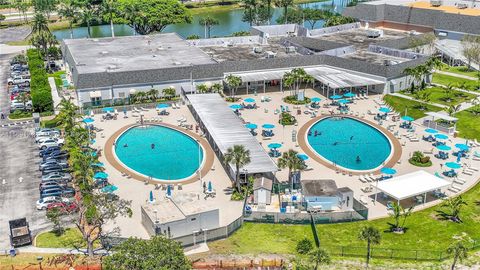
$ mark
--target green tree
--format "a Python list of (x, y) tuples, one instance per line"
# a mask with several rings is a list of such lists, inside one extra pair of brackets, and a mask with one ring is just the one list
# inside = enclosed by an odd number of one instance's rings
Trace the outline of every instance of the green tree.
[(53, 224), (53, 232), (58, 236), (62, 235), (64, 232), (64, 230), (61, 217), (62, 215), (59, 209), (58, 208), (54, 208), (46, 211), (46, 216), (49, 221)]
[(220, 22), (219, 20), (208, 15), (207, 16), (200, 19), (199, 21), (199, 25), (204, 26), (205, 30), (205, 38), (210, 38), (211, 36), (211, 31), (212, 27), (220, 24)]
[(270, 7), (271, 5), (270, 1), (261, 0), (243, 0), (244, 12), (242, 17), (242, 21), (247, 22), (251, 25), (259, 25), (267, 23), (270, 19), (272, 15)]
[(324, 24), (324, 27), (330, 27), (344, 24), (353, 23), (356, 21), (354, 18), (348, 17), (343, 16), (339, 14), (334, 14), (334, 15), (329, 17)]
[(73, 29), (73, 24), (75, 21), (79, 16), (79, 7), (77, 1), (78, 0), (61, 0), (59, 4), (58, 9), (58, 13), (61, 17), (66, 19), (68, 21), (70, 32), (70, 37), (72, 40), (74, 36)]
[(304, 168), (304, 164), (302, 160), (298, 157), (298, 152), (292, 149), (291, 149), (286, 152), (283, 152), (282, 156), (278, 159), (278, 164), (279, 168), (288, 168), (288, 177), (291, 189), (293, 189), (292, 173), (302, 169)]
[(223, 91), (223, 84), (219, 83), (214, 83), (211, 87), (212, 92), (217, 93), (219, 93)]
[(316, 23), (321, 20), (326, 20), (332, 16), (334, 15), (330, 10), (326, 9), (325, 9), (305, 8), (307, 9), (303, 9), (303, 16), (304, 20), (310, 24), (311, 29), (314, 29)]
[(454, 104), (450, 105), (447, 109), (447, 113), (451, 116), (452, 116), (460, 110), (461, 106), (460, 104), (456, 105), (452, 105)]
[(50, 18), (50, 14), (57, 9), (56, 8), (56, 7), (58, 3), (58, 0), (33, 0), (32, 2), (35, 12), (39, 12), (45, 14), (48, 19)]
[(443, 203), (442, 203), (440, 207), (446, 209), (446, 212), (442, 211), (439, 211), (439, 214), (444, 217), (449, 219), (455, 222), (461, 222), (460, 216), (461, 210), (462, 207), (467, 205), (467, 203), (463, 198), (462, 196), (456, 196), (458, 197), (453, 197), (445, 199)]
[(2, 14), (0, 14), (0, 27), (2, 23), (2, 20), (3, 22), (6, 18), (6, 16)]
[(312, 250), (313, 246), (312, 241), (309, 239), (305, 237), (297, 242), (296, 251), (300, 254), (307, 254)]
[(100, 12), (104, 20), (109, 22), (110, 23), (111, 37), (113, 38), (115, 37), (114, 30), (114, 20), (119, 11), (118, 6), (118, 1), (114, 0), (102, 0), (102, 2), (100, 6)]
[(42, 55), (48, 57), (48, 48), (53, 45), (57, 43), (56, 39), (51, 33), (48, 27), (48, 21), (46, 17), (43, 13), (36, 12), (33, 17), (31, 24), (32, 30), (30, 37), (30, 43), (35, 47), (41, 51)]
[(159, 92), (157, 89), (151, 88), (153, 89), (150, 89), (147, 93), (148, 96), (151, 102), (156, 102)]
[(14, 2), (14, 6), (18, 11), (18, 13), (23, 15), (23, 18), (26, 23), (27, 21), (27, 17), (26, 13), (28, 10), (30, 6), (29, 2), (25, 0), (15, 0)]
[(371, 256), (371, 245), (379, 244), (381, 239), (381, 237), (380, 232), (376, 228), (372, 226), (367, 226), (369, 227), (365, 227), (359, 232), (358, 239), (363, 241), (367, 241), (367, 247), (366, 264), (367, 269), (368, 267)]
[(164, 269), (187, 270), (191, 269), (191, 264), (183, 253), (183, 249), (178, 242), (168, 239), (163, 236), (155, 236), (150, 239), (146, 240), (135, 238), (130, 238), (115, 248), (115, 253), (105, 258), (104, 263), (105, 270), (132, 270), (155, 269)]
[[(393, 203), (392, 212), (388, 214), (394, 218), (394, 224), (390, 224), (392, 225), (392, 231), (399, 232), (404, 232), (405, 230), (405, 224), (406, 220), (411, 214), (413, 210), (413, 206), (407, 209), (403, 208), (401, 205), (396, 202)], [(400, 224), (401, 217), (403, 220), (402, 224)]]
[(447, 249), (447, 253), (453, 256), (453, 260), (450, 269), (454, 270), (458, 261), (462, 262), (462, 261), (468, 257), (468, 245), (471, 244), (472, 240), (467, 234), (463, 233), (463, 234), (453, 236), (453, 241), (449, 246)]
[(186, 7), (180, 1), (172, 0), (119, 0), (119, 11), (123, 16), (124, 22), (133, 28), (138, 34), (145, 35), (156, 32), (162, 32), (170, 24), (191, 23), (192, 17)]
[(283, 14), (279, 17), (278, 17), (276, 21), (278, 24), (282, 24), (284, 21), (288, 21), (290, 23), (301, 24), (303, 21), (303, 15), (302, 10), (294, 8), (289, 8), (288, 7), (286, 15), (287, 17), (286, 19)]
[(278, 7), (283, 8), (283, 12), (284, 24), (287, 24), (288, 22), (288, 14), (287, 16), (288, 8), (292, 6), (293, 6), (294, 2), (293, 0), (274, 0), (274, 5)]
[(97, 18), (98, 13), (97, 6), (91, 4), (90, 1), (86, 0), (81, 3), (81, 9), (78, 16), (81, 22), (87, 25), (87, 30), (88, 38), (91, 38), (91, 25)]
[(187, 36), (186, 40), (187, 39), (188, 40), (198, 39), (202, 38), (198, 35), (194, 34)]
[(251, 162), (250, 155), (250, 151), (247, 149), (242, 145), (235, 145), (232, 147), (228, 148), (226, 153), (224, 155), (224, 161), (226, 165), (231, 164), (235, 165), (235, 181), (236, 187), (238, 192), (241, 192), (240, 181), (239, 177), (240, 175), (240, 171), (241, 167), (243, 167), (247, 165)]
[(170, 99), (174, 97), (175, 97), (176, 93), (176, 89), (172, 87), (167, 87), (169, 88), (166, 88), (162, 90), (162, 94), (168, 99)]
[(79, 108), (72, 102), (72, 98), (67, 99), (63, 97), (59, 104), (58, 103), (57, 107), (59, 110), (59, 114), (55, 117), (57, 118), (60, 125), (64, 130), (66, 134), (68, 134), (72, 131), (74, 127), (78, 125), (77, 119), (78, 120), (80, 116), (78, 112), (77, 112)]
[(237, 89), (241, 84), (242, 86), (242, 81), (241, 77), (230, 74), (225, 79), (226, 83), (230, 90), (230, 96), (233, 97), (234, 97)]
[(196, 86), (197, 91), (201, 93), (205, 93), (209, 92), (209, 89), (207, 85), (205, 84), (201, 84)]
[(320, 265), (325, 264), (329, 264), (331, 261), (331, 259), (327, 251), (321, 248), (316, 248), (309, 253), (309, 258), (311, 262), (315, 264), (315, 265), (314, 269), (317, 270), (319, 266)]

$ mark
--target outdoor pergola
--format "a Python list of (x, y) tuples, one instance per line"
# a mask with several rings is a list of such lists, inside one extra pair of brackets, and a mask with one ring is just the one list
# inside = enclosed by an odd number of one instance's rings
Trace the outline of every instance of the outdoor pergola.
[[(426, 127), (437, 129), (446, 133), (451, 134), (455, 132), (456, 128), (456, 124), (458, 120), (459, 119), (448, 115), (436, 112), (427, 112), (426, 115), (430, 116), (431, 120), (424, 122)], [(454, 123), (453, 127), (446, 127), (442, 125), (440, 125), (434, 120), (436, 119), (441, 119), (450, 122), (454, 122)]]
[(375, 200), (377, 202), (377, 196), (380, 191), (397, 200), (397, 204), (402, 200), (416, 196), (423, 195), (423, 203), (426, 203), (426, 193), (434, 191), (449, 186), (450, 182), (440, 178), (425, 171), (420, 170), (418, 171), (378, 182), (371, 185), (376, 189)]

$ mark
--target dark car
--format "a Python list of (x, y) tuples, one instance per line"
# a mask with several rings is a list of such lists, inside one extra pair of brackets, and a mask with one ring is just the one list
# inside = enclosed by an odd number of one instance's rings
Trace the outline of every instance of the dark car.
[(67, 173), (57, 172), (53, 172), (42, 176), (42, 181), (46, 181), (53, 180), (57, 181), (60, 180), (67, 181), (71, 181), (72, 177), (71, 175)]
[(49, 182), (45, 183), (41, 183), (39, 186), (39, 190), (40, 192), (46, 190), (58, 188), (62, 188), (63, 187), (58, 184), (59, 183), (53, 182)]
[(68, 168), (68, 164), (66, 162), (62, 162), (58, 160), (51, 159), (47, 159), (39, 165), (39, 170), (44, 170), (42, 169), (54, 166), (59, 166), (63, 168)]
[(40, 198), (43, 198), (51, 196), (59, 196), (72, 197), (75, 195), (75, 191), (74, 189), (69, 187), (64, 188), (52, 187), (54, 188), (49, 188), (45, 189), (40, 192)]
[(43, 170), (42, 171), (42, 176), (47, 175), (51, 173), (56, 172), (65, 173), (66, 171), (66, 169), (58, 166), (57, 167), (53, 167), (47, 168)]
[(41, 171), (54, 169), (58, 168), (59, 169), (66, 169), (66, 167), (59, 165), (61, 164), (55, 163), (50, 163), (46, 165), (46, 166), (38, 168), (41, 170)]
[(46, 160), (48, 158), (53, 158), (57, 159), (68, 158), (69, 155), (67, 151), (61, 150), (62, 151), (57, 151), (43, 156), (43, 160)]
[(57, 151), (58, 153), (61, 149), (61, 147), (57, 146), (52, 146), (47, 148), (43, 150), (42, 149), (39, 153), (39, 156), (42, 157), (50, 154)]

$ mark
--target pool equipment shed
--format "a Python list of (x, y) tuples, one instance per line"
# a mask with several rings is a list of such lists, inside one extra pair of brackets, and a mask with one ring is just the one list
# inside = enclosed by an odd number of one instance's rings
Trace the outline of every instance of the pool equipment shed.
[(271, 193), (273, 185), (273, 180), (263, 177), (254, 180), (253, 188), (254, 192), (254, 204), (256, 204), (260, 206), (269, 205), (271, 204)]

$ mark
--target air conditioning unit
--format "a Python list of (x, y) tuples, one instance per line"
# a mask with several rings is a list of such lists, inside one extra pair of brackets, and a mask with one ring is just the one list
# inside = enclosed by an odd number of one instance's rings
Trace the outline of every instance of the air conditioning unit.
[(457, 5), (458, 9), (464, 9), (468, 8), (468, 5), (465, 3), (458, 3)]
[(286, 52), (287, 54), (291, 53), (295, 53), (296, 52), (296, 48), (293, 46), (287, 46), (286, 48)]
[(443, 3), (443, 1), (441, 0), (431, 0), (430, 2), (431, 6), (436, 7), (440, 7)]
[(254, 47), (253, 50), (253, 52), (258, 54), (263, 53), (263, 48), (261, 47)]
[(377, 29), (371, 29), (367, 30), (367, 37), (370, 38), (377, 38), (383, 36), (383, 30)]
[(270, 58), (274, 58), (276, 57), (276, 53), (275, 53), (271, 51), (266, 51), (265, 54), (265, 58), (270, 59)]

